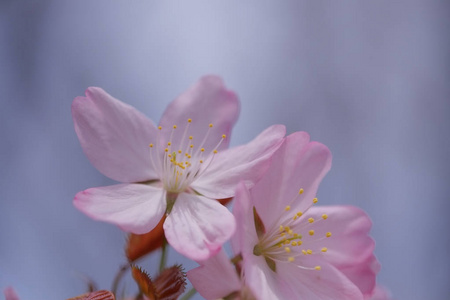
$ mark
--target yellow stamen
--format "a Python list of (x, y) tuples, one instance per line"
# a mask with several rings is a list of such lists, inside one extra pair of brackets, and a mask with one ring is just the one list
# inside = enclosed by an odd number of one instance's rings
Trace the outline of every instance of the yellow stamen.
[(285, 247), (284, 250), (288, 253), (292, 252), (290, 251), (292, 250), (288, 247)]
[(311, 254), (314, 252), (310, 249), (308, 249), (306, 250), (307, 254)]
[(318, 202), (318, 198), (314, 198), (313, 201), (314, 205), (315, 204)]
[(328, 217), (328, 215), (327, 214), (323, 214), (322, 217), (325, 221)]
[(313, 236), (315, 232), (313, 231), (315, 230), (309, 230), (309, 235)]
[(291, 208), (288, 204), (285, 208), (285, 211), (289, 211)]
[(158, 129), (161, 130), (163, 128), (160, 126), (158, 126)]
[(314, 219), (312, 217), (308, 219), (309, 224), (310, 223), (313, 223), (314, 221)]
[(331, 235), (331, 232), (327, 232), (326, 235), (326, 237), (331, 237), (332, 233)]
[(216, 154), (219, 152), (216, 150), (214, 150), (213, 153)]
[(297, 216), (300, 217), (304, 214), (300, 211), (298, 213), (297, 211)]
[(176, 129), (177, 127), (177, 125), (173, 125), (173, 129)]
[(299, 193), (300, 195), (304, 193), (304, 189), (302, 187), (299, 191)]
[(222, 138), (225, 139), (226, 137), (225, 133), (224, 135), (223, 133)]
[(327, 252), (328, 249), (325, 247), (324, 247), (320, 250), (323, 252)]
[(188, 121), (188, 123), (191, 123), (192, 121), (193, 120), (189, 118)]
[(315, 269), (316, 270), (320, 271), (321, 269), (321, 267), (320, 266), (316, 266)]
[(153, 144), (151, 144), (153, 143), (149, 144), (149, 147), (153, 148)]
[(294, 261), (294, 257), (289, 257), (288, 260), (289, 262), (293, 262)]
[(212, 122), (211, 124), (210, 122), (209, 127), (212, 128), (213, 126)]

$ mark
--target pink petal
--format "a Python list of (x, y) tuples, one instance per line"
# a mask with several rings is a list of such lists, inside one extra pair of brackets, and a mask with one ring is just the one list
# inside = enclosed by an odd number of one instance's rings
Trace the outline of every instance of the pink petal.
[[(284, 295), (281, 299), (310, 299), (333, 300), (363, 300), (363, 296), (358, 288), (345, 276), (338, 270), (331, 265), (313, 256), (308, 256), (307, 259), (298, 258), (295, 263), (277, 263), (277, 272), (280, 281), (281, 289)], [(306, 267), (320, 266), (322, 270), (306, 270), (296, 266), (297, 262)]]
[(233, 214), (236, 220), (236, 226), (237, 230), (231, 240), (232, 249), (234, 253), (252, 253), (254, 245), (258, 244), (258, 239), (255, 227), (253, 216), (253, 207), (251, 201), (250, 194), (247, 188), (243, 182), (239, 183), (237, 188), (233, 206)]
[(241, 291), (241, 283), (234, 267), (225, 252), (222, 249), (218, 254), (203, 262), (201, 266), (187, 272), (187, 276), (189, 280), (202, 297), (208, 300), (220, 299), (236, 291)]
[(93, 188), (80, 192), (74, 197), (74, 206), (93, 219), (112, 223), (117, 225), (125, 231), (140, 234), (146, 233), (153, 229), (160, 221), (165, 211), (166, 205), (165, 198), (165, 193), (162, 189), (147, 185), (141, 184), (121, 184), (105, 187)]
[(285, 298), (281, 290), (282, 288), (279, 281), (278, 275), (270, 269), (262, 256), (255, 256), (252, 254), (245, 255), (243, 252), (244, 259), (243, 264), (243, 271), (245, 275), (245, 283), (253, 292), (257, 299), (286, 300), (290, 298)]
[[(177, 98), (168, 106), (163, 115), (160, 122), (160, 126), (162, 126), (162, 133), (167, 143), (172, 131), (173, 125), (177, 125), (177, 129), (173, 131), (172, 145), (172, 149), (178, 149), (187, 123), (188, 119), (193, 119), (189, 126), (188, 136), (193, 136), (193, 143), (195, 147), (199, 147), (208, 130), (210, 130), (209, 136), (203, 145), (207, 154), (212, 151), (221, 139), (224, 133), (227, 137), (217, 150), (225, 149), (228, 147), (231, 130), (237, 120), (239, 113), (239, 101), (237, 97), (233, 92), (226, 89), (221, 79), (215, 76), (207, 76), (202, 78), (192, 87)], [(211, 129), (208, 124), (214, 124)]]
[(220, 199), (234, 196), (237, 184), (243, 179), (248, 187), (253, 186), (256, 182), (265, 172), (270, 164), (270, 159), (272, 155), (279, 147), (282, 143), (286, 130), (283, 125), (275, 125), (266, 129), (248, 144), (226, 150), (218, 153), (209, 167), (196, 181), (191, 184), (194, 189), (205, 196), (216, 199)]
[[(327, 252), (322, 254), (323, 258), (340, 270), (357, 285), (364, 294), (372, 293), (375, 286), (375, 279), (379, 269), (379, 265), (373, 254), (374, 246), (374, 240), (368, 235), (372, 224), (366, 213), (358, 208), (350, 206), (318, 206), (316, 207), (311, 207), (308, 211), (302, 218), (307, 219), (311, 217), (316, 220), (311, 228), (314, 228), (315, 232), (313, 238), (305, 234), (303, 242), (314, 251), (320, 252), (320, 248), (327, 247)], [(315, 240), (317, 236), (324, 236), (328, 232), (332, 232), (331, 237), (314, 242), (309, 239)], [(325, 213), (329, 217), (325, 220), (321, 219)]]
[(72, 104), (72, 116), (74, 121), (75, 129), (84, 152), (92, 164), (102, 173), (106, 176), (120, 182), (139, 182), (157, 178), (155, 171), (152, 169), (148, 145), (156, 140), (156, 129), (152, 121), (134, 108), (113, 98), (103, 90), (99, 88), (91, 87), (86, 90), (86, 97), (76, 97)]
[[(302, 211), (306, 211), (313, 203), (313, 199), (316, 195), (319, 184), (331, 166), (331, 154), (328, 148), (324, 145), (317, 142), (309, 142), (309, 135), (304, 132), (297, 132), (288, 136), (285, 142), (275, 153), (272, 158), (272, 163), (264, 176), (254, 187), (251, 191), (252, 197), (255, 201), (255, 205), (262, 220), (265, 221), (266, 228), (278, 227), (279, 216), (285, 212), (285, 206), (290, 205), (293, 212)], [(299, 196), (299, 189), (305, 190), (303, 194)]]
[(235, 219), (225, 206), (214, 200), (192, 194), (182, 193), (179, 194), (172, 210), (168, 216), (164, 224), (165, 235), (169, 243), (175, 250), (189, 258), (198, 261), (202, 261), (207, 259), (220, 251), (222, 245), (231, 237), (235, 230)]
[(5, 299), (8, 300), (19, 300), (19, 298), (17, 294), (13, 288), (11, 287), (7, 287), (4, 291)]

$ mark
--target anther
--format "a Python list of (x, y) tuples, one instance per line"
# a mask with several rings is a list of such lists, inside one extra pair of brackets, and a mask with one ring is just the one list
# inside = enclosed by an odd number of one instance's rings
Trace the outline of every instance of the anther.
[(313, 201), (314, 205), (315, 204), (318, 202), (318, 198), (314, 198)]
[(213, 153), (216, 154), (219, 152), (216, 150), (214, 150)]
[(296, 241), (292, 241), (291, 244), (293, 246), (297, 246), (297, 242)]
[(321, 267), (319, 266), (317, 266), (313, 269), (320, 271), (321, 269)]
[(203, 163), (203, 160), (198, 161), (201, 163)]
[(303, 195), (304, 190), (302, 187), (299, 191), (300, 196), (302, 193)]
[(331, 232), (327, 232), (326, 235), (326, 237), (331, 237), (332, 233), (331, 235)]
[(189, 139), (192, 140), (193, 138), (193, 136), (189, 136)]
[(192, 121), (193, 120), (189, 118), (188, 121), (188, 123), (191, 123)]
[(213, 126), (212, 122), (211, 124), (210, 122), (209, 127), (212, 128)]
[(178, 150), (178, 153), (181, 154), (183, 152), (180, 150)]
[(163, 128), (160, 126), (158, 126), (158, 129), (161, 130)]
[(315, 232), (313, 231), (315, 230), (309, 230), (309, 235), (312, 236), (313, 236)]
[(173, 129), (176, 129), (177, 127), (177, 125), (173, 125)]
[(148, 145), (150, 146), (148, 147), (153, 148), (153, 144), (152, 143)]
[(223, 133), (222, 138), (225, 139), (226, 137), (225, 133), (224, 135)]
[(297, 216), (300, 217), (304, 214), (300, 211), (298, 213), (297, 211)]
[(165, 148), (165, 152), (168, 152), (170, 150), (167, 148)]
[(288, 247), (285, 247), (284, 250), (288, 253), (292, 252), (290, 251), (292, 250)]
[(310, 223), (313, 223), (314, 221), (314, 217), (313, 219), (312, 217), (308, 219), (309, 224)]
[(307, 254), (311, 254), (310, 255), (314, 252), (310, 249), (308, 249), (306, 250)]
[(202, 147), (200, 151), (203, 152), (206, 150), (203, 148)]
[(328, 215), (327, 214), (323, 214), (322, 217), (325, 221), (328, 217)]
[(170, 146), (171, 146), (171, 142), (168, 142), (167, 145)]
[(289, 257), (288, 260), (289, 262), (293, 262), (294, 261), (294, 257)]
[(302, 250), (302, 252), (304, 255), (308, 255), (307, 254), (306, 250)]
[(324, 247), (320, 250), (323, 252), (327, 252), (328, 249), (325, 247)]
[(289, 211), (291, 208), (288, 204), (285, 208), (285, 211)]
[(279, 230), (280, 232), (284, 231), (284, 227), (281, 225), (280, 224)]

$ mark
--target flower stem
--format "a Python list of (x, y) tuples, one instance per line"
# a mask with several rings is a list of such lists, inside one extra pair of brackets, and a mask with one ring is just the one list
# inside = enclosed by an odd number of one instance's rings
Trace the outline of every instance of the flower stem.
[(159, 267), (159, 274), (161, 274), (164, 269), (165, 269), (167, 260), (167, 241), (165, 237), (163, 237), (162, 250)]
[(125, 264), (121, 266), (121, 267), (117, 273), (114, 279), (113, 284), (111, 290), (111, 291), (116, 297), (116, 291), (117, 293), (118, 286), (123, 276), (130, 266), (129, 264)]
[(196, 292), (195, 288), (192, 288), (179, 299), (181, 300), (187, 300), (189, 299), (196, 294), (197, 290)]

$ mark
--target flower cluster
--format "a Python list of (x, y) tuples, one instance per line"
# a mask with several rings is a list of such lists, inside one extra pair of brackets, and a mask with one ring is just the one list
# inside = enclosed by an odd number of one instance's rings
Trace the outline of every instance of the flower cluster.
[[(117, 280), (129, 269), (141, 292), (134, 299), (177, 299), (185, 290), (185, 276), (205, 299), (341, 299), (360, 300), (389, 298), (376, 285), (375, 279), (380, 267), (373, 253), (374, 242), (369, 235), (371, 220), (361, 209), (349, 206), (318, 206), (317, 190), (321, 181), (331, 167), (331, 153), (325, 145), (312, 141), (306, 132), (296, 132), (286, 137), (284, 125), (271, 126), (245, 145), (228, 149), (232, 128), (237, 120), (240, 106), (237, 96), (225, 88), (220, 77), (206, 76), (170, 104), (157, 125), (134, 108), (115, 99), (100, 88), (88, 88), (86, 96), (75, 98), (72, 105), (72, 114), (76, 132), (84, 152), (93, 165), (106, 176), (121, 183), (111, 186), (91, 188), (80, 192), (74, 198), (75, 207), (93, 219), (112, 223), (129, 233), (126, 254), (129, 263), (122, 267)], [(160, 247), (162, 251), (161, 267), (155, 281), (146, 272), (134, 265), (135, 261)], [(200, 266), (185, 273), (179, 265), (166, 268), (165, 250), (169, 245), (186, 257), (198, 262)], [(92, 291), (72, 299), (115, 299), (117, 285), (110, 291)], [(227, 240), (231, 242), (233, 253), (230, 258), (222, 247)], [(13, 290), (5, 292), (7, 299), (18, 299)], [(232, 214), (225, 205), (232, 198), (234, 202)], [(187, 300), (195, 289), (182, 296)]]

